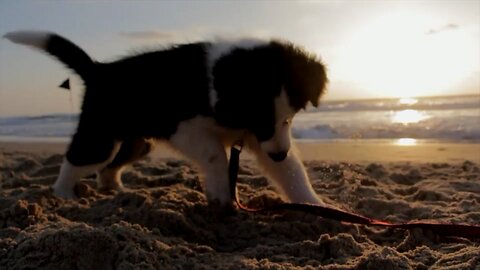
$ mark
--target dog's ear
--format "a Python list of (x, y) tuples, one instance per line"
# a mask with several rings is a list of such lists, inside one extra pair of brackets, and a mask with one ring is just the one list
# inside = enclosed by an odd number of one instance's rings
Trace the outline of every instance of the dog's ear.
[(305, 93), (304, 94), (308, 101), (310, 101), (313, 106), (318, 107), (320, 99), (326, 91), (326, 87), (328, 80), (325, 68), (323, 64), (319, 60), (315, 60), (311, 59), (306, 66), (305, 70), (303, 70), (303, 80), (304, 80), (303, 84)]
[(288, 90), (291, 98), (293, 97), (293, 105), (298, 109), (304, 109), (309, 101), (313, 106), (318, 107), (321, 98), (325, 91), (328, 80), (324, 65), (319, 60), (312, 58), (298, 57), (291, 66), (288, 77), (290, 77)]
[(291, 104), (295, 109), (299, 110), (306, 107), (307, 103), (309, 102), (314, 106), (318, 108), (320, 97), (324, 94), (328, 80), (326, 73), (326, 69), (322, 62), (313, 54), (307, 52), (301, 48), (297, 47), (290, 43), (277, 43), (282, 47), (284, 55), (285, 65), (285, 79), (287, 91), (290, 99)]

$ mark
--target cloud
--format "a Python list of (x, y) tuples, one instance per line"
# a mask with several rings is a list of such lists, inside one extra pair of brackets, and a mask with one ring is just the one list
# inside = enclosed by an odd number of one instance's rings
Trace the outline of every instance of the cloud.
[(249, 32), (245, 32), (239, 31), (233, 32), (226, 28), (218, 27), (205, 27), (198, 26), (177, 30), (158, 30), (136, 31), (126, 31), (117, 33), (122, 37), (133, 41), (148, 42), (152, 41), (156, 43), (164, 43), (168, 44), (170, 43), (193, 42), (207, 40), (213, 40), (234, 39), (246, 37), (255, 38), (266, 38), (271, 36), (269, 31), (266, 31), (261, 29), (249, 30)]
[(427, 35), (437, 34), (441, 32), (455, 30), (459, 28), (459, 26), (458, 24), (450, 23), (445, 25), (444, 25), (440, 27), (434, 28), (431, 29), (426, 32)]
[(168, 44), (186, 42), (194, 42), (202, 40), (209, 36), (209, 33), (213, 30), (207, 27), (196, 26), (194, 27), (189, 27), (184, 29), (162, 30), (129, 31), (119, 32), (118, 34), (122, 37), (128, 39), (132, 41), (139, 41), (143, 43), (147, 42), (162, 43)]
[(155, 31), (151, 30), (153, 31), (137, 31), (119, 32), (120, 36), (131, 39), (141, 39), (145, 40), (149, 39), (162, 40), (169, 40), (176, 39), (180, 37), (179, 33), (171, 31)]

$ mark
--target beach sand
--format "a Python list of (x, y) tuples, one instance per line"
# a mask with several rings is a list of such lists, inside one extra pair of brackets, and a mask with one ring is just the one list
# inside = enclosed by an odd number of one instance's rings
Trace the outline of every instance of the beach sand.
[[(170, 151), (161, 149), (127, 169), (123, 177), (126, 190), (116, 193), (101, 193), (96, 190), (93, 175), (77, 184), (78, 200), (65, 200), (54, 197), (50, 188), (57, 176), (65, 148), (65, 143), (0, 142), (0, 269), (354, 269), (480, 269), (480, 239), (470, 240), (462, 238), (440, 236), (418, 229), (409, 231), (345, 224), (302, 213), (284, 212), (265, 214), (238, 212), (233, 216), (220, 217), (208, 207), (196, 169)], [(408, 146), (400, 146), (389, 143), (363, 143), (351, 141), (336, 143), (300, 143), (299, 147), (316, 192), (330, 205), (374, 218), (397, 222), (417, 219), (480, 224), (480, 144), (430, 143)], [(275, 191), (248, 156), (243, 156), (239, 178), (239, 191), (244, 202), (251, 206), (259, 206), (280, 200)]]

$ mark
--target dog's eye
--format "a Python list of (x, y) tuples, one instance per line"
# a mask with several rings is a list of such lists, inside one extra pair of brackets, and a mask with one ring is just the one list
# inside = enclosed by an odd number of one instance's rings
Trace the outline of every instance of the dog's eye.
[(290, 125), (292, 120), (289, 118), (288, 118), (284, 120), (283, 123), (284, 126), (289, 125)]

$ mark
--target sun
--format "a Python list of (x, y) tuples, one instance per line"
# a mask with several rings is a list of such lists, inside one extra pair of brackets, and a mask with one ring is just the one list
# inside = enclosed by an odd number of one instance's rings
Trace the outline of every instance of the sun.
[[(477, 40), (459, 27), (445, 27), (446, 23), (439, 18), (434, 18), (427, 14), (417, 13), (410, 11), (400, 11), (376, 17), (355, 29), (350, 37), (340, 49), (340, 60), (336, 65), (337, 76), (354, 83), (371, 95), (379, 97), (410, 97), (436, 95), (440, 94), (460, 83), (478, 68), (478, 61), (480, 54)], [(431, 29), (439, 29), (437, 32)]]

